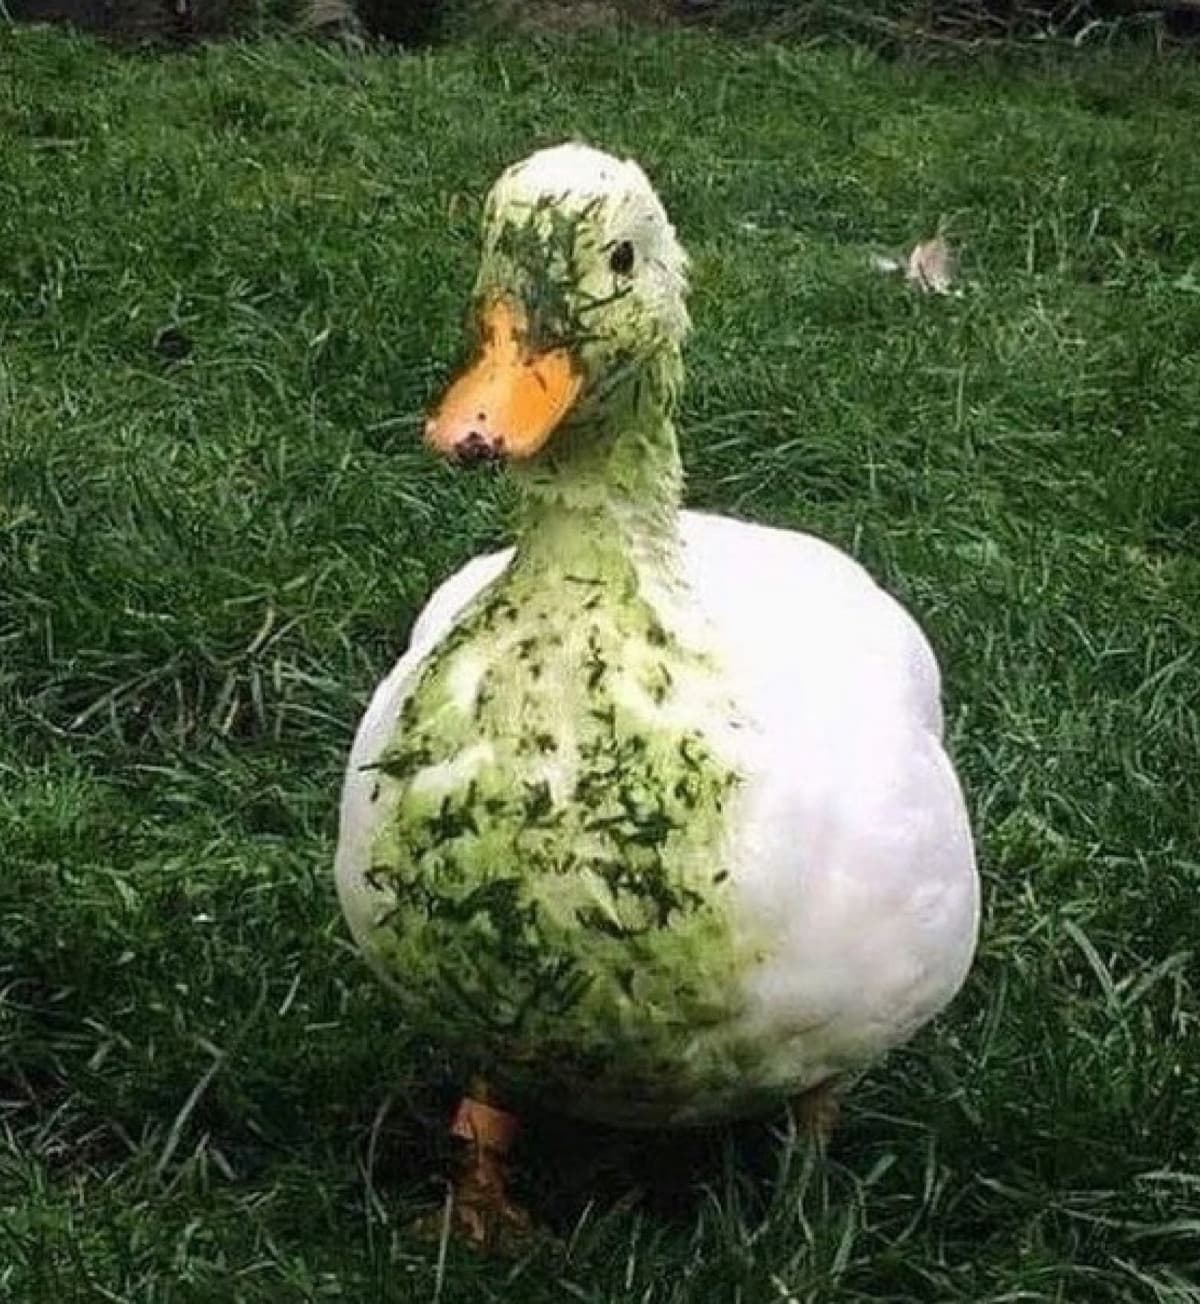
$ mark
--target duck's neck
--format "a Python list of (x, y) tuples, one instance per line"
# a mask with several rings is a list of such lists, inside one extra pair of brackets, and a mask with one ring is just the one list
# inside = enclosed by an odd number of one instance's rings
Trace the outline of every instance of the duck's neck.
[(657, 358), (646, 370), (627, 380), (600, 405), (596, 416), (564, 430), (549, 453), (517, 474), (522, 506), (514, 570), (547, 578), (559, 577), (601, 580), (630, 589), (657, 606), (678, 596), (681, 589), (679, 523), (682, 471), (671, 414), (680, 376), (678, 353)]

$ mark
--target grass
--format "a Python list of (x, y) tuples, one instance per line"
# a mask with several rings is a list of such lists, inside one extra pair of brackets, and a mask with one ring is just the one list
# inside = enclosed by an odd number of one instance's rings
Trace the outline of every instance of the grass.
[[(744, 48), (700, 35), (617, 36), (357, 59), (302, 45), (227, 46), (169, 59), (117, 55), (59, 33), (0, 31), (0, 1123), (0, 1300), (41, 1301), (821, 1301), (1182, 1301), (1200, 1299), (1200, 1028), (1196, 948), (1200, 787), (1200, 172), (1190, 167), (1200, 95), (1193, 68), (1132, 48), (1011, 64), (890, 64), (854, 47)], [(339, 773), (359, 710), (437, 578), (505, 533), (504, 486), (437, 468), (419, 450), (420, 413), (457, 355), (481, 198), (501, 164), (572, 134), (637, 154), (659, 186), (694, 257), (694, 338), (684, 424), (692, 503), (815, 532), (855, 552), (920, 614), (943, 658), (952, 744), (971, 798), (986, 884), (983, 947), (966, 992), (944, 1019), (861, 1083), (825, 1163), (758, 1127), (681, 1142), (592, 1134), (533, 1119), (523, 1151), (524, 1195), (568, 1243), (506, 1264), (424, 1244), (405, 1230), (414, 1212), (439, 1202), (449, 1082), (435, 1048), (405, 1028), (345, 943), (329, 875)], [(944, 218), (963, 252), (961, 299), (923, 299), (869, 269), (868, 254), (927, 234)]]

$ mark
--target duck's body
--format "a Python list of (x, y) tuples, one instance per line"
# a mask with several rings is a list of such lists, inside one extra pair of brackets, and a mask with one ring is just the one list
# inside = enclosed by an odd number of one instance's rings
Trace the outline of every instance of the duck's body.
[[(912, 1035), (960, 986), (973, 952), (977, 903), (971, 840), (960, 790), (942, 748), (937, 664), (915, 622), (849, 557), (811, 537), (706, 515), (680, 514), (680, 575), (694, 622), (686, 656), (646, 630), (671, 631), (672, 606), (616, 616), (585, 575), (539, 573), (538, 589), (550, 606), (527, 605), (511, 572), (512, 550), (475, 559), (442, 586), (416, 623), (410, 650), (377, 691), (353, 748), (344, 796), (338, 871), (343, 904), (357, 940), (417, 1019), (522, 1097), (542, 1096), (563, 1110), (620, 1124), (695, 1123), (759, 1111), (835, 1075), (861, 1067)], [(434, 731), (403, 722), (414, 691), (442, 680), (453, 686)], [(434, 787), (404, 815), (412, 750)], [(385, 860), (413, 891), (397, 903)], [(545, 643), (545, 611), (561, 615), (561, 629)], [(597, 755), (584, 740), (608, 737)]]
[(577, 146), (543, 152), (505, 174), (489, 202), (478, 302), (482, 353), (429, 423), (429, 443), (462, 461), (501, 455), (514, 462), (525, 504), (516, 549), (473, 559), (436, 593), (414, 627), (410, 649), (378, 690), (355, 739), (343, 799), (336, 875), (352, 933), (416, 1025), (437, 1037), (512, 1099), (540, 1098), (567, 1112), (624, 1125), (690, 1124), (755, 1113), (865, 1065), (908, 1037), (953, 997), (971, 962), (977, 926), (977, 882), (964, 800), (942, 746), (938, 667), (918, 626), (850, 557), (809, 536), (679, 510), (681, 476), (671, 414), (681, 375), (683, 253), (640, 170)]

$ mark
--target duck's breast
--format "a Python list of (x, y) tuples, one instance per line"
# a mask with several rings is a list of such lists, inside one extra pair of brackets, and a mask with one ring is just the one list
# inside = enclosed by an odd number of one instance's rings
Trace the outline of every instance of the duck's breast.
[(740, 976), (746, 969), (731, 921), (726, 809), (741, 780), (724, 747), (731, 729), (723, 678), (707, 653), (675, 641), (640, 594), (578, 574), (550, 577), (513, 570), (489, 586), (505, 563), (501, 557), (480, 572), (475, 602), (432, 604), (415, 629), (413, 647), (376, 695), (353, 748), (343, 802), (337, 877), (344, 910), (364, 952), (397, 989), (413, 1021), (524, 1094), (549, 1090), (560, 1107), (620, 1121), (654, 1121), (683, 1115), (696, 1097), (740, 1088), (739, 1055), (726, 1036), (741, 1005)]

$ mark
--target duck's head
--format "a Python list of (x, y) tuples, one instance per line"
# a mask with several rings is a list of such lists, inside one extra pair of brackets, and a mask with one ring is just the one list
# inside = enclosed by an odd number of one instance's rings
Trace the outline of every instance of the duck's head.
[(686, 258), (664, 209), (640, 167), (578, 143), (541, 150), (505, 171), (492, 189), (485, 209), (482, 260), (471, 309), (477, 340), (475, 359), (451, 386), (427, 422), (426, 439), (434, 449), (460, 463), (530, 459), (573, 434), (581, 441), (612, 426), (605, 418), (647, 387), (663, 402), (668, 402), (688, 321), (686, 306)]

